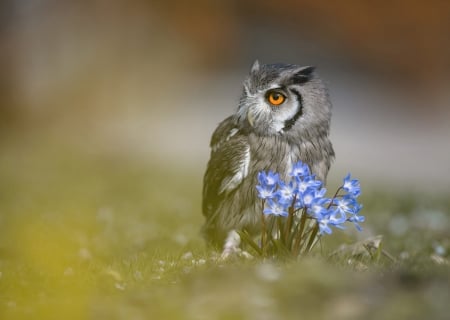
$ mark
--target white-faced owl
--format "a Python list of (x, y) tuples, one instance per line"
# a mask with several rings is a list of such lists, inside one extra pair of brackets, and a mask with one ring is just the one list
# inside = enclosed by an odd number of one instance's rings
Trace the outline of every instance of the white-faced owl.
[(206, 219), (202, 232), (208, 242), (218, 247), (222, 246), (229, 232), (236, 230), (244, 230), (255, 236), (261, 228), (262, 201), (257, 198), (256, 184), (258, 172), (270, 170), (279, 173), (281, 178), (286, 179), (293, 164), (299, 161), (306, 163), (317, 178), (325, 182), (331, 162), (334, 158), (334, 151), (329, 138), (331, 111), (331, 105), (326, 88), (314, 71), (314, 67), (288, 64), (273, 64), (261, 65), (256, 61), (243, 85), (243, 92), (236, 112), (221, 122), (213, 133), (210, 144), (211, 154), (204, 177), (202, 210)]

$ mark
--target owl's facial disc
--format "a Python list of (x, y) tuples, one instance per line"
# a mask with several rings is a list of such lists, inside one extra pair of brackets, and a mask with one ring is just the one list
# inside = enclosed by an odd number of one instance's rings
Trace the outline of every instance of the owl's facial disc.
[(246, 100), (248, 106), (245, 115), (248, 124), (258, 132), (262, 134), (272, 134), (283, 133), (291, 128), (302, 114), (302, 109), (300, 97), (288, 87), (276, 85), (275, 84), (267, 89), (260, 90), (251, 96), (247, 96)]
[(287, 99), (285, 93), (278, 89), (272, 89), (267, 91), (264, 97), (263, 101), (259, 100), (258, 102), (250, 106), (247, 111), (247, 119), (249, 123), (252, 127), (255, 127), (255, 122), (258, 122), (260, 120), (268, 120), (269, 116), (273, 110), (277, 108), (281, 108)]
[(301, 119), (309, 114), (308, 108), (304, 108), (304, 102), (308, 102), (308, 98), (304, 101), (303, 96), (306, 90), (304, 86), (313, 79), (313, 67), (302, 67), (294, 65), (278, 64), (260, 65), (256, 62), (252, 67), (249, 77), (244, 82), (244, 88), (237, 114), (239, 119), (245, 123), (256, 132), (263, 135), (282, 134), (286, 133), (296, 126)]
[(266, 105), (258, 103), (254, 103), (249, 106), (247, 110), (246, 116), (247, 120), (251, 127), (255, 128), (257, 127), (261, 127), (262, 124), (267, 123), (267, 120), (269, 116), (270, 110)]

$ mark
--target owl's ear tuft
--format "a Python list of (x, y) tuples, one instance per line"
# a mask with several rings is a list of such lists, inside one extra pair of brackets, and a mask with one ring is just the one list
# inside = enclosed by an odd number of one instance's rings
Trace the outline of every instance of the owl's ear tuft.
[(260, 68), (260, 65), (258, 60), (255, 60), (251, 68), (250, 72), (253, 73), (258, 72)]
[(303, 67), (295, 71), (294, 75), (292, 77), (293, 82), (299, 84), (305, 83), (312, 79), (315, 68), (314, 66), (305, 66), (307, 67)]

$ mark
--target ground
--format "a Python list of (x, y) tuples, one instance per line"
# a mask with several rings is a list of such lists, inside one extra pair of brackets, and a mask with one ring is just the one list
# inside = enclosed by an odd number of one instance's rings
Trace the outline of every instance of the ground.
[[(217, 260), (217, 254), (205, 245), (198, 232), (204, 219), (200, 213), (202, 165), (193, 170), (147, 160), (143, 161), (123, 154), (87, 151), (75, 144), (65, 143), (57, 139), (17, 133), (1, 139), (0, 168), (0, 319), (443, 319), (447, 318), (449, 295), (449, 249), (450, 201), (446, 195), (413, 193), (403, 190), (389, 193), (380, 189), (367, 187), (370, 183), (362, 181), (365, 222), (363, 234), (352, 230), (337, 231), (326, 237), (311, 255), (294, 261), (281, 261), (233, 258), (226, 261)], [(383, 235), (381, 246), (370, 255), (362, 245), (345, 250), (340, 245), (350, 245), (375, 235)]]

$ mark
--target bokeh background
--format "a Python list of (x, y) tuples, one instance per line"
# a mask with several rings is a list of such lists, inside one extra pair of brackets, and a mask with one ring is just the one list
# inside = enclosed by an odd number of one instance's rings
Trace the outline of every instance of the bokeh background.
[[(1, 0), (0, 5), (0, 318), (7, 319), (190, 319), (297, 319), (300, 313), (310, 319), (446, 319), (448, 305), (450, 153), (450, 1), (365, 1), (269, 0), (111, 1)], [(200, 237), (202, 176), (209, 156), (209, 139), (218, 122), (236, 110), (242, 82), (255, 58), (264, 63), (283, 62), (315, 66), (329, 88), (333, 106), (331, 136), (337, 156), (329, 174), (328, 187), (334, 191), (348, 171), (361, 180), (363, 212), (367, 219), (362, 234), (348, 229), (324, 240), (322, 256), (285, 266), (245, 263), (223, 268)], [(350, 244), (380, 234), (384, 236), (383, 246), (393, 259), (372, 257), (362, 248), (366, 261), (339, 252), (333, 264), (323, 260), (342, 243)]]
[(173, 1), (5, 1), (1, 4), (0, 45), (0, 122), (3, 140), (7, 141), (12, 133), (20, 132), (22, 139), (46, 134), (95, 154), (123, 155), (202, 172), (209, 155), (208, 144), (210, 135), (218, 122), (235, 110), (243, 81), (252, 62), (257, 59), (264, 63), (283, 62), (317, 66), (320, 74), (329, 86), (334, 108), (332, 138), (338, 155), (329, 179), (340, 178), (347, 170), (364, 179), (364, 184), (375, 184), (381, 187), (412, 188), (448, 191), (450, 186), (450, 72), (450, 4), (445, 1), (384, 1), (376, 3), (354, 0), (339, 4), (326, 1)]

